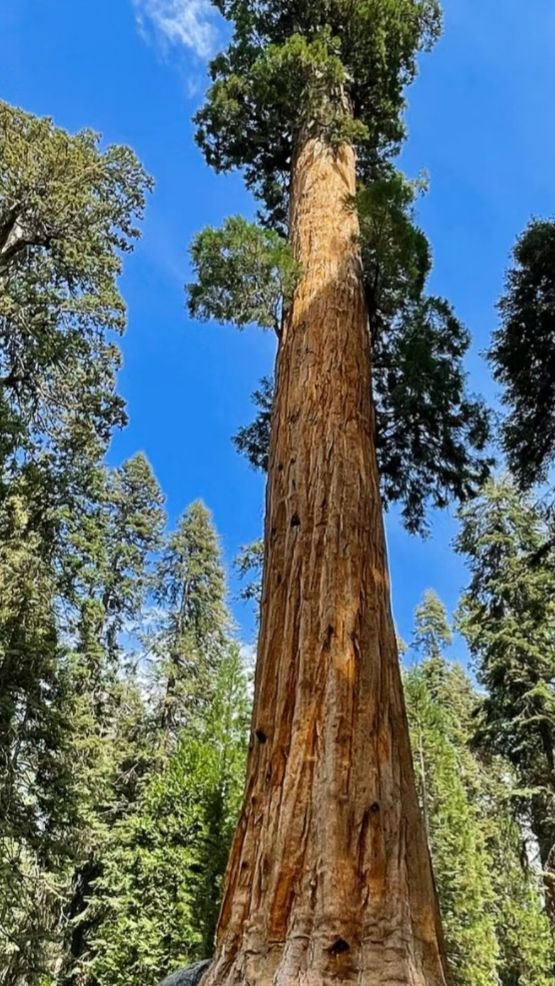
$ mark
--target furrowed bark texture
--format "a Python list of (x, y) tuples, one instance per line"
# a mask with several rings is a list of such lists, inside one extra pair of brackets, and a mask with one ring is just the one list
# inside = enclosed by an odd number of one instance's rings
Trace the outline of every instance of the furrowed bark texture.
[(374, 445), (368, 323), (357, 244), (358, 222), (346, 199), (355, 192), (355, 159), (350, 146), (335, 152), (318, 140), (309, 140), (300, 151), (294, 168), (291, 208), (291, 245), (304, 270), (280, 340), (267, 498), (266, 553), (252, 739), (244, 807), (229, 862), (214, 959), (202, 986), (358, 983), (377, 986), (445, 986), (440, 924), (429, 857), (417, 801), (392, 618)]

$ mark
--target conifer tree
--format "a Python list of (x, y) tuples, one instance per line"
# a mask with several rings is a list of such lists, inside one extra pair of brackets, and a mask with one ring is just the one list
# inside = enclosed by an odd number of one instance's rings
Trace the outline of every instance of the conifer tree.
[(494, 335), (490, 355), (495, 379), (501, 383), (507, 412), (503, 427), (503, 444), (512, 470), (521, 485), (527, 489), (547, 479), (555, 455), (555, 221), (534, 219), (530, 222), (514, 247), (511, 266), (506, 277), (505, 291), (499, 303), (500, 324)]
[(73, 695), (71, 728), (74, 766), (79, 778), (79, 810), (74, 832), (74, 866), (65, 914), (66, 953), (63, 966), (63, 983), (80, 983), (97, 923), (95, 885), (102, 875), (104, 847), (109, 840), (112, 827), (134, 801), (144, 768), (147, 741), (147, 713), (132, 673), (126, 670), (121, 635), (124, 630), (130, 634), (142, 611), (150, 581), (150, 554), (160, 546), (163, 519), (162, 496), (148, 461), (139, 454), (111, 472), (102, 470), (103, 489), (84, 514), (74, 519), (68, 530), (74, 551), (70, 559), (73, 576), (76, 644), (69, 659)]
[(416, 611), (414, 641), (423, 660), (406, 673), (405, 688), (422, 805), (425, 811), (446, 934), (448, 959), (456, 986), (501, 983), (505, 986), (521, 983), (548, 986), (553, 965), (552, 938), (542, 903), (539, 879), (527, 858), (525, 829), (521, 829), (510, 812), (516, 781), (510, 764), (498, 755), (485, 754), (475, 746), (476, 712), (481, 701), (461, 665), (447, 662), (442, 653), (442, 644), (450, 641), (451, 631), (442, 602), (430, 590)]
[(75, 812), (70, 733), (71, 694), (64, 662), (64, 649), (56, 624), (56, 587), (39, 534), (29, 537), (27, 503), (14, 493), (5, 498), (0, 509), (0, 943), (0, 982), (5, 986), (18, 986), (23, 982), (35, 985), (47, 969), (57, 937), (58, 900), (63, 892)]
[(168, 541), (157, 569), (154, 597), (165, 610), (154, 647), (161, 661), (158, 673), (162, 694), (160, 700), (160, 725), (165, 739), (175, 737), (188, 717), (210, 704), (214, 673), (222, 654), (230, 624), (230, 618), (226, 603), (226, 586), (219, 542), (209, 511), (198, 500), (188, 508)]
[(109, 335), (125, 329), (125, 307), (116, 283), (122, 267), (122, 254), (132, 248), (150, 182), (133, 152), (120, 146), (101, 150), (98, 137), (89, 130), (72, 136), (51, 123), (1, 102), (0, 107), (0, 580), (3, 586), (0, 620), (0, 720), (2, 825), (1, 850), (2, 949), (8, 957), (0, 978), (3, 983), (36, 986), (58, 963), (64, 897), (79, 842), (82, 787), (75, 741), (77, 680), (70, 650), (76, 637), (74, 617), (77, 609), (84, 613), (85, 599), (75, 605), (83, 563), (83, 546), (72, 539), (76, 520), (100, 508), (103, 486), (100, 462), (114, 428), (124, 423), (124, 404), (114, 389), (120, 354)]
[(482, 704), (479, 737), (486, 748), (505, 757), (513, 766), (519, 781), (518, 802), (536, 838), (545, 880), (546, 898), (551, 920), (555, 922), (555, 783), (554, 762), (555, 740), (555, 600), (553, 568), (548, 555), (541, 553), (548, 536), (544, 517), (519, 495), (509, 479), (487, 485), (480, 502), (462, 513), (462, 528), (457, 547), (467, 556), (472, 578), (460, 606), (460, 625), (476, 663), (479, 679), (488, 692)]
[(443, 656), (444, 648), (452, 642), (452, 635), (445, 607), (434, 591), (430, 589), (425, 592), (422, 603), (416, 608), (414, 618), (414, 629), (412, 641), (414, 649), (430, 662)]
[(450, 670), (442, 657), (435, 657), (431, 668), (429, 659), (406, 675), (405, 686), (423, 808), (425, 815), (445, 930), (447, 952), (453, 979), (460, 986), (488, 986), (495, 981), (498, 956), (498, 947), (493, 909), (494, 889), (489, 871), (485, 842), (475, 807), (464, 784), (465, 753), (453, 739), (450, 717), (430, 682), (437, 678), (440, 661), (444, 663), (443, 675), (446, 680)]
[[(361, 983), (444, 984), (445, 974), (441, 929), (426, 843), (417, 802), (390, 606), (375, 448), (375, 419), (371, 396), (371, 328), (376, 356), (398, 400), (396, 422), (417, 418), (422, 424), (404, 461), (416, 467), (416, 485), (397, 467), (409, 521), (418, 527), (420, 506), (439, 476), (429, 463), (448, 467), (438, 481), (439, 498), (470, 489), (486, 467), (478, 454), (484, 440), (483, 411), (465, 402), (460, 362), (465, 335), (445, 303), (421, 299), (423, 248), (404, 207), (394, 210), (406, 187), (386, 198), (385, 223), (398, 258), (373, 268), (373, 221), (359, 223), (357, 179), (370, 189), (360, 205), (378, 211), (372, 183), (392, 179), (389, 157), (402, 139), (403, 89), (415, 74), (417, 52), (430, 46), (440, 30), (436, 0), (283, 3), (218, 0), (216, 6), (233, 25), (230, 45), (211, 65), (212, 87), (196, 118), (198, 139), (208, 162), (219, 171), (239, 167), (262, 205), (262, 227), (255, 232), (234, 221), (200, 235), (191, 249), (197, 282), (190, 287), (190, 309), (200, 316), (275, 327), (279, 341), (270, 439), (261, 622), (251, 747), (244, 804), (230, 859), (218, 929), (216, 955), (205, 984), (243, 982), (256, 986), (284, 979), (293, 984), (308, 974), (317, 983), (357, 977)], [(381, 305), (404, 293), (404, 318), (389, 321), (389, 343), (381, 342), (372, 273), (386, 277)], [(427, 399), (431, 391), (439, 400), (440, 414)], [(395, 351), (398, 376), (387, 354)], [(422, 436), (429, 436), (430, 460)]]
[(250, 705), (245, 674), (238, 647), (230, 640), (225, 580), (219, 540), (208, 510), (198, 501), (190, 506), (171, 535), (157, 567), (153, 593), (161, 612), (154, 642), (147, 640), (151, 659), (159, 663), (150, 704), (148, 731), (150, 754), (129, 810), (120, 814), (105, 841), (99, 874), (95, 881), (92, 907), (96, 920), (85, 965), (87, 986), (133, 986), (138, 982), (151, 986), (176, 966), (211, 954), (224, 870), (242, 796)]
[(125, 330), (126, 312), (117, 281), (122, 268), (122, 255), (132, 249), (150, 181), (132, 150), (117, 145), (101, 151), (98, 135), (86, 130), (74, 136), (56, 127), (50, 119), (39, 118), (0, 102), (0, 418), (3, 484), (12, 474), (32, 470), (35, 483), (39, 480), (48, 509), (67, 507), (87, 476), (87, 465), (101, 458), (114, 428), (125, 422), (124, 403), (114, 390), (120, 356), (112, 338)]

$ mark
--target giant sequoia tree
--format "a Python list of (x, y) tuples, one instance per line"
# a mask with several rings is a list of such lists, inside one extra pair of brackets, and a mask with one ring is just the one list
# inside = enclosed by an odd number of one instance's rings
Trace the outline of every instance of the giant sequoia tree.
[[(219, 170), (242, 167), (247, 185), (262, 203), (261, 228), (236, 219), (198, 236), (192, 250), (198, 282), (190, 287), (191, 312), (244, 325), (253, 322), (275, 328), (279, 339), (270, 441), (260, 637), (246, 794), (228, 868), (218, 929), (216, 955), (205, 983), (336, 982), (356, 977), (365, 984), (443, 985), (446, 978), (441, 929), (427, 846), (417, 801), (389, 597), (371, 390), (371, 334), (390, 395), (397, 395), (407, 426), (413, 419), (418, 387), (430, 379), (457, 407), (445, 443), (431, 443), (432, 463), (454, 465), (444, 478), (447, 493), (468, 491), (484, 464), (457, 451), (462, 444), (481, 447), (484, 429), (480, 408), (463, 400), (459, 363), (464, 341), (445, 346), (455, 328), (444, 303), (418, 307), (428, 262), (424, 239), (406, 219), (408, 205), (383, 208), (382, 265), (376, 265), (375, 238), (367, 248), (365, 237), (373, 222), (360, 224), (359, 215), (378, 207), (372, 191), (396, 180), (388, 159), (402, 138), (403, 88), (414, 77), (416, 53), (432, 44), (440, 28), (437, 0), (341, 0), (302, 2), (220, 0), (215, 4), (234, 26), (229, 47), (211, 63), (212, 87), (196, 119), (198, 140), (209, 163)], [(377, 297), (383, 310), (391, 301), (391, 353), (400, 355), (394, 366), (384, 357)], [(423, 387), (426, 428), (417, 434), (416, 451), (444, 416), (435, 412)]]

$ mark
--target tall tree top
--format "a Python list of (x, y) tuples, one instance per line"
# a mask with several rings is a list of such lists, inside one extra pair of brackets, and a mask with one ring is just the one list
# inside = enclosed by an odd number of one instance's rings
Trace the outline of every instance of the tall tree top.
[(515, 244), (512, 265), (507, 273), (505, 292), (498, 305), (502, 323), (494, 334), (490, 355), (495, 378), (504, 388), (503, 398), (509, 412), (503, 427), (503, 442), (512, 470), (522, 486), (527, 488), (545, 479), (555, 459), (555, 221), (533, 220)]
[(221, 640), (230, 620), (226, 604), (226, 584), (219, 540), (210, 512), (201, 501), (195, 501), (185, 512), (177, 528), (171, 535), (159, 565), (157, 595), (160, 602), (168, 605), (176, 633), (187, 636), (195, 647), (202, 649)]
[(216, 7), (235, 26), (229, 46), (210, 63), (212, 82), (204, 107), (196, 114), (197, 139), (209, 163), (219, 171), (244, 166), (247, 185), (261, 198), (271, 219), (284, 222), (290, 164), (300, 135), (318, 134), (334, 141), (351, 140), (358, 146), (360, 176), (367, 178), (381, 158), (395, 150), (404, 134), (401, 119), (404, 86), (415, 77), (417, 51), (428, 48), (440, 32), (440, 10), (438, 0), (305, 0), (262, 0), (216, 0)]
[(0, 435), (1, 465), (17, 474), (23, 463), (39, 464), (44, 486), (55, 489), (58, 501), (67, 507), (83, 485), (86, 468), (104, 454), (114, 428), (125, 423), (124, 402), (114, 389), (121, 358), (111, 333), (124, 331), (127, 311), (117, 283), (122, 269), (122, 254), (132, 249), (151, 182), (132, 150), (121, 146), (101, 147), (99, 136), (88, 129), (72, 136), (47, 118), (38, 118), (0, 101)]
[(413, 639), (413, 646), (428, 659), (436, 659), (441, 657), (444, 648), (452, 642), (452, 635), (447, 616), (445, 606), (433, 590), (428, 589), (425, 593), (422, 601), (416, 609)]

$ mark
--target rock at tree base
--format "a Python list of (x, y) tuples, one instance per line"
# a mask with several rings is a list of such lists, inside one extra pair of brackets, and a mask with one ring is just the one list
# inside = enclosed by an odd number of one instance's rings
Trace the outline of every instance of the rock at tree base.
[(158, 986), (197, 986), (202, 976), (210, 964), (210, 960), (202, 960), (190, 966), (176, 971), (164, 979)]

